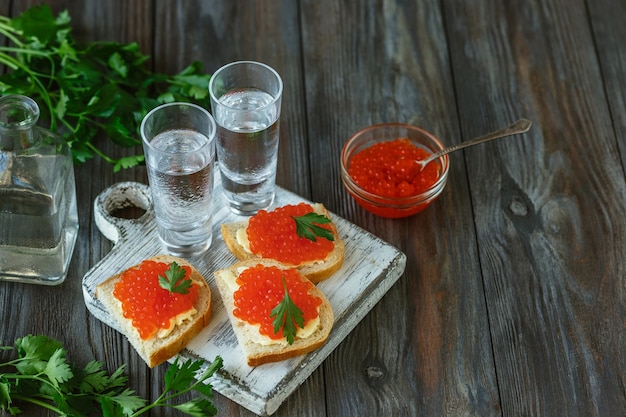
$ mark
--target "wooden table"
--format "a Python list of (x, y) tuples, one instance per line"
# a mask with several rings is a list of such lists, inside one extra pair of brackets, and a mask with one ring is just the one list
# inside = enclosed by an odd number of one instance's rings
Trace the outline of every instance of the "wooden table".
[[(332, 211), (401, 249), (408, 256), (405, 274), (319, 368), (276, 412), (278, 416), (624, 416), (626, 412), (626, 178), (626, 2), (610, 0), (538, 0), (505, 2), (492, 0), (353, 1), (316, 0), (180, 1), (70, 0), (49, 2), (55, 12), (68, 9), (77, 39), (138, 41), (156, 71), (176, 73), (193, 60), (201, 61), (209, 73), (227, 62), (250, 58), (273, 66), (285, 80), (278, 184), (308, 199), (322, 202)], [(26, 334), (45, 334), (63, 341), (73, 361), (102, 360), (111, 371), (126, 362), (131, 386), (142, 396), (155, 398), (162, 388), (165, 366), (149, 370), (122, 336), (87, 313), (80, 282), (86, 272), (110, 251), (112, 244), (100, 234), (93, 221), (93, 199), (111, 184), (129, 180), (147, 182), (143, 167), (113, 174), (111, 166), (96, 158), (76, 168), (81, 230), (67, 281), (57, 288), (0, 282), (0, 341), (5, 345)], [(340, 182), (339, 157), (343, 142), (355, 131), (374, 123), (397, 121), (421, 125), (450, 145), (500, 127), (520, 117), (530, 118), (535, 125), (523, 138), (503, 140), (452, 154), (449, 184), (435, 204), (416, 216), (398, 220), (381, 219), (365, 212), (347, 195)], [(249, 416), (250, 412), (217, 393), (215, 400), (220, 416)], [(3, 0), (0, 13), (12, 16), (39, 2), (32, 0)], [(103, 140), (117, 156), (138, 151), (114, 148)], [(35, 409), (27, 415), (47, 415)]]

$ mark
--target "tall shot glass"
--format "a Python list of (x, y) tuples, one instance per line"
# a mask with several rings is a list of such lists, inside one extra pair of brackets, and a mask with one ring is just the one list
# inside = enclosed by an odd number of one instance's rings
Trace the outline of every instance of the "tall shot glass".
[(157, 107), (148, 113), (143, 120), (140, 128), (157, 225), (158, 234), (166, 252), (175, 256), (188, 257), (197, 256), (208, 249), (212, 240), (212, 209), (216, 126), (214, 120), (208, 111), (199, 106), (188, 103), (169, 103)]
[(224, 195), (229, 207), (234, 213), (242, 215), (253, 215), (259, 210), (268, 208), (274, 201), (279, 138), (279, 122), (283, 85), (281, 78), (275, 70), (264, 64), (251, 61), (239, 61), (223, 66), (212, 75), (209, 85), (212, 112), (217, 124), (217, 153)]

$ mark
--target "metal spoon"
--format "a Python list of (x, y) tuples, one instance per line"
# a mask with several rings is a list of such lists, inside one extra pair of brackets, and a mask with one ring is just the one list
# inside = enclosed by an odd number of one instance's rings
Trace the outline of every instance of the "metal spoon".
[(448, 147), (438, 152), (437, 152), (422, 160), (414, 160), (420, 167), (420, 171), (424, 169), (427, 164), (440, 157), (447, 154), (464, 148), (511, 135), (523, 133), (528, 131), (532, 125), (532, 122), (526, 119), (520, 119), (504, 128), (470, 140), (466, 141), (454, 146)]

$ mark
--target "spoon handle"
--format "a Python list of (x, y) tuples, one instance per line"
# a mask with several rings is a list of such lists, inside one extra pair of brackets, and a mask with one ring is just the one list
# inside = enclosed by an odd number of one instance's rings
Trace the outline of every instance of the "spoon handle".
[(519, 119), (510, 125), (504, 128), (458, 144), (444, 149), (431, 155), (422, 162), (424, 166), (428, 163), (442, 156), (454, 151), (503, 137), (526, 132), (531, 128), (532, 122), (526, 119)]

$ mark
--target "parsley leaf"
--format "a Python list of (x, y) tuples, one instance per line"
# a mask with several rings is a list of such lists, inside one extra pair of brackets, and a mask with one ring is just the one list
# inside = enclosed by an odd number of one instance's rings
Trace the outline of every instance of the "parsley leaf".
[(143, 163), (143, 152), (117, 159), (105, 154), (98, 146), (98, 136), (106, 136), (117, 146), (138, 148), (141, 144), (139, 129), (143, 116), (159, 104), (174, 101), (192, 102), (206, 108), (210, 108), (208, 89), (210, 75), (203, 74), (201, 62), (193, 62), (178, 74), (170, 75), (153, 72), (148, 67), (149, 56), (144, 55), (136, 42), (126, 44), (108, 41), (76, 42), (72, 34), (71, 19), (67, 10), (55, 17), (47, 3), (30, 8), (15, 18), (0, 15), (0, 36), (7, 41), (0, 46), (0, 64), (5, 70), (0, 73), (0, 94), (19, 94), (31, 97), (40, 107), (41, 121), (49, 124), (50, 129), (63, 137), (70, 147), (76, 163), (83, 163), (97, 156), (111, 164), (114, 172)]
[[(206, 382), (218, 370), (222, 367), (222, 360), (219, 356), (207, 367), (203, 361), (188, 360), (180, 364), (178, 358), (169, 367), (166, 373), (164, 392), (151, 403), (136, 395), (132, 389), (125, 387), (128, 378), (123, 375), (124, 365), (108, 376), (101, 362), (91, 361), (82, 369), (66, 360), (66, 352), (58, 341), (44, 336), (29, 335), (16, 341), (15, 348), (8, 346), (0, 346), (0, 351), (17, 351), (17, 358), (0, 364), (0, 410), (7, 411), (12, 415), (17, 414), (21, 411), (18, 406), (21, 401), (40, 406), (53, 414), (72, 416), (102, 415), (106, 417), (136, 417), (149, 414), (149, 410), (160, 407), (177, 409), (191, 416), (214, 416), (217, 412), (211, 401), (212, 397), (212, 386)], [(193, 392), (198, 393), (197, 397), (180, 404), (171, 402), (182, 395)]]
[(285, 278), (282, 278), (285, 294), (282, 301), (270, 311), (270, 318), (274, 318), (273, 322), (275, 334), (279, 332), (282, 327), (283, 334), (290, 345), (293, 344), (297, 330), (296, 326), (302, 328), (304, 327), (304, 315), (302, 310), (294, 303), (289, 295)]
[(328, 224), (332, 221), (327, 217), (323, 215), (313, 212), (300, 216), (292, 216), (296, 223), (296, 232), (299, 237), (303, 237), (315, 242), (317, 237), (325, 238), (330, 241), (334, 241), (334, 236), (332, 232), (325, 228), (318, 226), (320, 224)]
[[(188, 360), (180, 364), (177, 357), (167, 371), (164, 379), (165, 383), (165, 387), (163, 393), (152, 403), (136, 411), (132, 416), (136, 416), (146, 412), (155, 407), (172, 407), (182, 411), (190, 415), (199, 417), (208, 416), (215, 416), (217, 411), (210, 401), (212, 398), (212, 386), (206, 382), (214, 373), (222, 367), (222, 358), (218, 356), (199, 376), (199, 373), (203, 365), (203, 361), (194, 361)], [(172, 395), (167, 395), (172, 391), (181, 394), (194, 391), (200, 396), (182, 404), (175, 405), (170, 402)]]
[(122, 391), (111, 396), (106, 397), (111, 399), (113, 403), (120, 407), (125, 415), (131, 415), (130, 413), (136, 410), (140, 407), (143, 407), (147, 402), (143, 399), (138, 397), (133, 390), (127, 388)]
[(171, 368), (167, 370), (164, 379), (167, 389), (172, 390), (179, 390), (193, 382), (194, 376), (200, 369), (201, 363), (197, 362), (196, 363), (188, 362), (176, 368)]
[(60, 383), (67, 381), (74, 376), (70, 368), (70, 365), (66, 362), (65, 357), (65, 351), (62, 349), (57, 349), (53, 354), (48, 361), (44, 372), (53, 385), (54, 387), (58, 387)]
[(180, 405), (174, 405), (173, 408), (183, 412), (188, 415), (195, 417), (199, 417), (214, 416), (217, 414), (217, 411), (211, 402), (207, 400), (199, 398), (197, 398)]
[(192, 284), (192, 280), (187, 278), (185, 280), (186, 270), (178, 265), (176, 262), (172, 262), (169, 267), (165, 272), (165, 277), (160, 274), (158, 278), (160, 287), (169, 291), (182, 294), (187, 294)]
[(107, 375), (106, 371), (102, 369), (103, 363), (96, 361), (90, 361), (80, 373), (79, 378), (81, 379), (79, 387), (81, 391), (91, 393), (106, 390), (109, 386), (111, 380)]

